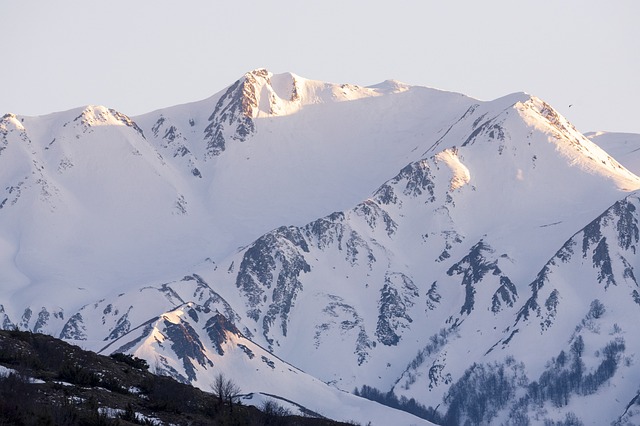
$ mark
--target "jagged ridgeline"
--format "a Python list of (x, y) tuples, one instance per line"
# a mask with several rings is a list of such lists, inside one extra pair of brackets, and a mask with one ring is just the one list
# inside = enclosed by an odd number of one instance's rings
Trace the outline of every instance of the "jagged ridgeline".
[(548, 104), (532, 95), (517, 93), (484, 103), (460, 94), (388, 81), (369, 87), (313, 81), (293, 74), (253, 70), (209, 99), (130, 117), (107, 107), (90, 106), (40, 117), (2, 116), (0, 128), (0, 327), (47, 333), (103, 354), (122, 353), (146, 361), (152, 371), (209, 391), (222, 371), (245, 391), (279, 398), (292, 411), (365, 424), (635, 424), (640, 378), (636, 365), (640, 344), (633, 331), (640, 316), (640, 292), (636, 278), (640, 179), (633, 153), (640, 145), (639, 135), (582, 134)]

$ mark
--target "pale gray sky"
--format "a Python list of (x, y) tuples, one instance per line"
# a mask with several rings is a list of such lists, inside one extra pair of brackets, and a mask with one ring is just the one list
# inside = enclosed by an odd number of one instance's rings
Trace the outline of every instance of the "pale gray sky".
[(141, 0), (73, 1), (0, 0), (0, 113), (39, 115), (89, 104), (102, 104), (132, 116), (167, 106), (203, 99), (223, 89), (251, 69), (264, 67), (275, 73), (290, 71), (306, 78), (367, 86), (388, 79), (460, 92), (485, 101), (522, 90), (543, 98), (573, 122), (580, 131), (601, 130), (640, 133), (640, 0), (501, 0), (435, 1), (427, 0), (321, 1), (280, 0), (268, 1)]

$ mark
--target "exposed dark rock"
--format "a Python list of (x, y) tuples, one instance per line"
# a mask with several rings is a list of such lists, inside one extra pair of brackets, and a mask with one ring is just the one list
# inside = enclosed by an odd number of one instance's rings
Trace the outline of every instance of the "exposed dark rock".
[(131, 328), (131, 323), (129, 319), (129, 314), (133, 308), (133, 306), (130, 306), (125, 314), (118, 318), (116, 325), (110, 332), (108, 336), (104, 340), (106, 341), (111, 340), (115, 340), (129, 332)]
[(71, 316), (64, 326), (60, 334), (60, 339), (79, 340), (86, 340), (86, 329), (82, 315), (78, 312)]
[[(240, 336), (242, 335), (238, 329), (222, 314), (217, 314), (208, 319), (205, 325), (205, 329), (214, 347), (219, 355), (224, 355), (224, 351), (222, 345), (227, 342), (227, 333), (231, 333)], [(246, 353), (250, 349), (247, 348)]]
[(419, 296), (418, 289), (409, 277), (401, 273), (388, 273), (385, 277), (385, 283), (380, 291), (381, 295), (378, 305), (379, 313), (376, 330), (376, 335), (379, 341), (385, 345), (390, 346), (397, 345), (400, 339), (401, 329), (407, 327), (413, 320), (407, 311), (415, 304), (413, 300)]
[(485, 255), (494, 253), (492, 248), (481, 240), (471, 248), (468, 255), (458, 262), (451, 266), (447, 272), (449, 276), (458, 275), (463, 275), (461, 284), (465, 287), (465, 300), (463, 306), (461, 307), (460, 314), (469, 314), (474, 309), (475, 301), (476, 285), (481, 282), (487, 273), (491, 273), (500, 277), (500, 285), (498, 292), (502, 291), (505, 292), (510, 288), (515, 289), (509, 278), (504, 275), (497, 265), (497, 260), (489, 261)]
[(365, 219), (367, 223), (372, 230), (375, 230), (381, 220), (387, 234), (389, 236), (394, 234), (397, 228), (397, 223), (390, 217), (388, 213), (372, 200), (367, 200), (354, 208), (354, 212)]
[(499, 312), (502, 308), (502, 303), (506, 304), (506, 306), (511, 307), (513, 306), (518, 296), (516, 287), (507, 276), (500, 276), (500, 287), (497, 289), (492, 298), (492, 305), (491, 310), (495, 313)]
[(205, 140), (207, 144), (207, 156), (218, 156), (226, 149), (229, 139), (244, 142), (249, 136), (255, 132), (255, 124), (253, 120), (254, 112), (257, 108), (257, 79), (268, 79), (268, 72), (264, 70), (257, 70), (245, 75), (243, 79), (236, 81), (222, 96), (218, 101), (213, 112), (209, 118), (209, 124), (205, 129)]
[(33, 331), (37, 333), (43, 332), (44, 329), (49, 321), (50, 315), (46, 308), (43, 307), (38, 315), (38, 317), (35, 324), (34, 323)]
[(213, 364), (205, 354), (204, 346), (200, 339), (200, 337), (189, 323), (182, 321), (178, 323), (171, 322), (166, 318), (163, 319), (163, 327), (166, 334), (171, 343), (171, 348), (178, 358), (182, 360), (185, 372), (189, 381), (196, 380), (196, 372), (193, 363), (195, 361), (202, 366), (213, 366)]
[(436, 306), (440, 303), (441, 299), (441, 295), (438, 293), (437, 288), (437, 282), (433, 282), (430, 288), (426, 294), (427, 298), (426, 302), (428, 310), (432, 310), (436, 308)]
[(260, 318), (265, 300), (263, 296), (266, 291), (271, 289), (271, 300), (263, 319), (263, 333), (268, 342), (272, 342), (269, 332), (276, 318), (280, 318), (282, 334), (286, 336), (288, 316), (297, 295), (302, 289), (302, 284), (299, 279), (301, 272), (310, 272), (310, 266), (304, 258), (304, 253), (310, 252), (307, 243), (299, 228), (293, 227), (281, 227), (263, 236), (257, 240), (245, 251), (236, 280), (236, 286), (241, 289), (247, 298), (249, 308), (247, 315), (256, 321)]

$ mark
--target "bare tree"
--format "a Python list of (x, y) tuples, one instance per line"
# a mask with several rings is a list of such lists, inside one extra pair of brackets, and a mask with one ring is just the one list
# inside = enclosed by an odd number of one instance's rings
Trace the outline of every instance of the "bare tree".
[(211, 386), (213, 393), (217, 396), (219, 404), (222, 404), (224, 401), (224, 384), (226, 379), (222, 373), (220, 373), (215, 376), (214, 382)]
[(215, 377), (214, 382), (211, 386), (212, 391), (217, 397), (220, 404), (227, 402), (232, 410), (234, 400), (240, 395), (241, 391), (240, 387), (234, 382), (230, 379), (227, 379), (223, 373), (218, 373)]

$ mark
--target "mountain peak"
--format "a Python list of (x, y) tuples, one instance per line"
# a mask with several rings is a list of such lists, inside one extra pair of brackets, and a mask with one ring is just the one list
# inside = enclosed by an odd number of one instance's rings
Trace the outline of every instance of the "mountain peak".
[(143, 137), (145, 137), (140, 127), (130, 118), (124, 114), (116, 110), (100, 105), (87, 105), (81, 109), (80, 113), (71, 121), (76, 123), (86, 130), (93, 127), (104, 126), (125, 126), (130, 127)]
[(376, 89), (384, 93), (396, 93), (405, 91), (411, 88), (411, 86), (407, 84), (397, 80), (393, 79), (388, 79), (384, 81), (375, 85), (367, 86), (367, 88)]
[(273, 74), (265, 68), (257, 68), (255, 69), (250, 71), (246, 73), (245, 74), (245, 78), (252, 76), (258, 78), (265, 78), (267, 79)]
[(21, 121), (16, 114), (11, 113), (7, 113), (0, 118), (0, 131), (6, 131), (10, 129), (24, 130), (24, 126), (22, 125)]
[(619, 188), (626, 191), (631, 191), (640, 188), (640, 177), (630, 172), (609, 154), (581, 133), (563, 116), (548, 104), (539, 98), (532, 95), (528, 101), (518, 103), (515, 108), (528, 125), (548, 135), (548, 141), (555, 144), (559, 153), (570, 161), (571, 166), (579, 166), (591, 174), (600, 174), (614, 180)]
[(110, 116), (112, 116), (108, 108), (101, 105), (86, 105), (82, 110), (79, 116), (74, 119), (74, 121), (80, 120), (90, 126), (95, 125), (101, 125), (108, 124)]

